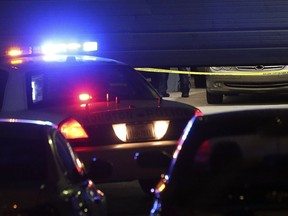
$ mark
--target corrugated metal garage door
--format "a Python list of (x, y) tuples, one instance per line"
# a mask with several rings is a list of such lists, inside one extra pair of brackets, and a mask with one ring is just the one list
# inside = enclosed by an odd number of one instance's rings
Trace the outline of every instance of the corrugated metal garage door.
[(106, 57), (110, 57), (122, 60), (136, 66), (156, 66), (160, 67), (204, 65), (214, 65), (267, 64), (287, 63), (288, 31), (288, 0), (282, 0), (165, 0), (93, 0), (31, 1), (25, 1), (1, 1), (0, 28), (3, 43), (13, 37), (27, 41), (36, 39), (40, 41), (48, 36), (63, 35), (72, 38), (76, 31), (79, 37), (85, 37), (96, 36), (99, 42), (100, 54)]

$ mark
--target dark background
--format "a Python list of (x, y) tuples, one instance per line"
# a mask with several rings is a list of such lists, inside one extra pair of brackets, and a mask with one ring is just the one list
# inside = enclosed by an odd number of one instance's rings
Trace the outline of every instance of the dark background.
[(136, 67), (206, 66), (215, 65), (279, 64), (286, 64), (288, 55), (288, 0), (282, 0), (60, 0), (56, 1), (48, 0), (12, 0), (6, 1), (0, 0), (0, 45), (24, 43), (29, 44), (41, 43), (49, 38), (60, 40), (97, 40), (99, 45), (98, 55), (124, 61)]

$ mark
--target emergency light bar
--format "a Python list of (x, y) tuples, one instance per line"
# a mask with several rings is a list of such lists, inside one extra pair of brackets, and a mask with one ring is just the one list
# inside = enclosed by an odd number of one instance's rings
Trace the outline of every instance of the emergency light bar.
[(97, 51), (98, 47), (98, 46), (97, 42), (86, 42), (82, 44), (78, 43), (64, 43), (52, 44), (54, 43), (44, 44), (41, 48), (42, 55), (43, 54), (48, 54), (67, 53), (71, 53), (83, 51), (84, 52)]
[(11, 57), (15, 57), (23, 55), (38, 54), (50, 55), (64, 53), (62, 54), (69, 53), (86, 52), (97, 51), (98, 47), (98, 46), (97, 42), (88, 42), (80, 43), (73, 42), (69, 43), (48, 43), (43, 45), (39, 47), (30, 47), (26, 48), (20, 47), (12, 47), (7, 50), (6, 55), (10, 56)]

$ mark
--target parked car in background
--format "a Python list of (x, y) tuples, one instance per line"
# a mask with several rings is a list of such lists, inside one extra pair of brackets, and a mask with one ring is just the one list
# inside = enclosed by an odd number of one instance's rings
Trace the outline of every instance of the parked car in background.
[[(177, 144), (178, 139), (190, 118), (202, 112), (196, 108), (186, 104), (162, 99), (157, 92), (140, 73), (128, 65), (115, 60), (103, 58), (81, 53), (54, 53), (50, 54), (30, 54), (25, 56), (7, 57), (0, 60), (0, 82), (4, 84), (0, 88), (2, 112), (18, 112), (12, 115), (19, 119), (23, 114), (26, 118), (53, 121), (77, 153), (89, 171), (93, 162), (99, 159), (103, 159), (110, 163), (112, 170), (111, 176), (102, 179), (103, 182), (139, 180), (144, 191), (149, 191), (158, 179), (164, 169), (143, 169), (134, 159), (140, 153), (151, 149), (165, 152), (172, 156)], [(25, 114), (20, 112), (26, 110)]]
[[(221, 104), (223, 101), (223, 96), (247, 94), (275, 94), (288, 93), (288, 66), (284, 65), (257, 65), (253, 66), (234, 66), (212, 67), (208, 67), (207, 72), (218, 73), (218, 75), (212, 75), (206, 76), (206, 96), (208, 104)], [(229, 73), (237, 73), (239, 74), (233, 75), (229, 75)], [(238, 73), (242, 72), (244, 75)]]
[[(14, 119), (4, 119), (0, 118), (0, 167), (1, 171), (0, 186), (0, 215), (23, 215), (27, 216), (38, 215), (53, 215), (57, 216), (78, 215), (93, 215), (97, 216), (106, 215), (106, 199), (104, 195), (88, 177), (82, 162), (79, 158), (72, 150), (71, 146), (58, 130), (57, 127), (49, 122)], [(101, 170), (96, 170), (101, 174)]]
[[(162, 179), (155, 188), (153, 205), (150, 216), (178, 216), (203, 215), (208, 216), (217, 215), (222, 216), (249, 215), (286, 215), (288, 211), (287, 199), (288, 185), (288, 113), (288, 109), (255, 109), (257, 110), (238, 111), (206, 115), (192, 118), (185, 129), (174, 154), (170, 168), (166, 175), (162, 175)], [(157, 161), (163, 164), (167, 162), (165, 154), (156, 158), (142, 158), (142, 163), (148, 166)]]

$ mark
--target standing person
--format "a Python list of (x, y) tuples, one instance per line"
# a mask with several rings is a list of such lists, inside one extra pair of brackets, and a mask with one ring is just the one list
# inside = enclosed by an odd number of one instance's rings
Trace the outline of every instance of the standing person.
[[(190, 86), (189, 75), (187, 74), (179, 74), (180, 82), (180, 90), (182, 93), (181, 97), (189, 97)], [(187, 71), (187, 68), (186, 67), (182, 67), (178, 69), (182, 71)]]
[(168, 84), (169, 73), (158, 73), (158, 84), (157, 89), (159, 93), (161, 96), (162, 97), (169, 97), (170, 95), (168, 92), (167, 94)]
[[(161, 96), (164, 97), (169, 97), (170, 95), (167, 91), (168, 87), (168, 83), (169, 73), (158, 73), (158, 78), (157, 82), (158, 84), (156, 88)], [(182, 92), (181, 97), (189, 97), (190, 86), (189, 75), (187, 74), (179, 74), (180, 84), (180, 91)], [(184, 67), (178, 69), (184, 70), (188, 70)]]

